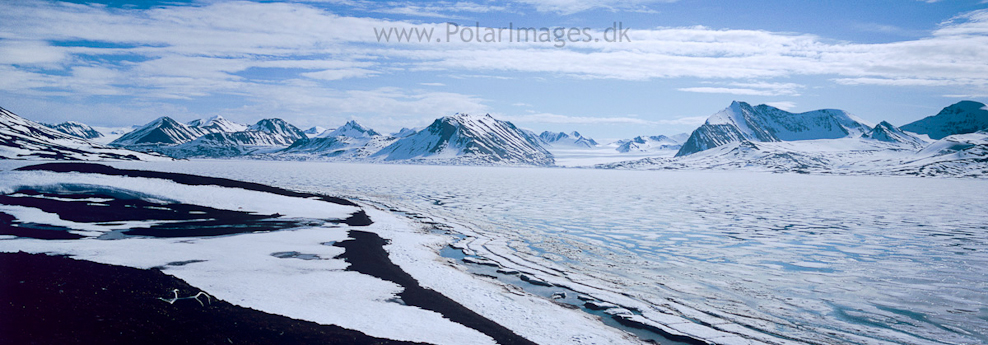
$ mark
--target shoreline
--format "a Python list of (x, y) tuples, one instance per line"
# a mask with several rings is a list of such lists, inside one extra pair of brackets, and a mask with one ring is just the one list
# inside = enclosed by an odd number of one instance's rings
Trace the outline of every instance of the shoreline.
[(0, 337), (0, 344), (282, 344), (326, 344), (337, 343), (360, 344), (421, 344), (367, 336), (361, 332), (333, 325), (324, 325), (238, 306), (216, 298), (182, 299), (169, 303), (158, 298), (169, 299), (174, 296), (171, 290), (178, 289), (177, 296), (192, 296), (202, 291), (182, 280), (156, 269), (142, 269), (99, 263), (62, 256), (18, 252), (0, 254)]
[[(389, 253), (383, 248), (389, 242), (374, 233), (351, 229), (346, 240), (334, 242), (332, 246), (346, 249), (344, 253), (333, 258), (346, 260), (350, 264), (345, 271), (354, 271), (398, 284), (403, 289), (396, 297), (396, 302), (436, 312), (451, 321), (481, 332), (502, 344), (535, 344), (505, 326), (482, 316), (475, 310), (468, 308), (434, 289), (425, 287), (389, 259)], [(365, 226), (373, 223), (362, 207), (346, 199), (283, 189), (257, 183), (187, 174), (140, 170), (119, 169), (103, 165), (87, 163), (49, 163), (20, 167), (16, 171), (38, 171), (71, 172), (131, 177), (165, 179), (189, 186), (213, 185), (259, 191), (281, 195), (316, 199), (346, 206), (355, 205), (360, 211), (340, 223), (355, 227)], [(632, 334), (640, 341), (649, 342), (702, 344), (707, 342), (667, 331), (663, 329), (629, 319), (621, 319), (621, 315), (609, 313), (584, 306), (575, 308), (598, 321), (601, 326)], [(566, 308), (571, 306), (525, 288), (525, 283), (536, 285), (542, 279), (528, 280), (522, 277), (523, 282), (499, 282), (517, 287), (528, 293)], [(408, 217), (410, 221), (418, 223), (424, 221), (419, 217)], [(469, 270), (470, 262), (457, 262), (465, 269)], [(576, 292), (566, 285), (557, 285), (571, 292)], [(641, 334), (635, 330), (643, 330), (650, 334)], [(390, 209), (392, 213), (408, 213)]]
[[(133, 338), (122, 343), (155, 343), (142, 337), (160, 334), (168, 329), (183, 329), (162, 343), (179, 343), (190, 342), (211, 327), (228, 327), (197, 314), (193, 317), (200, 326), (189, 327), (181, 320), (188, 311), (176, 311), (173, 306), (153, 308), (151, 293), (169, 298), (171, 289), (163, 286), (177, 286), (180, 296), (192, 295), (201, 291), (212, 295), (208, 289), (199, 290), (183, 280), (161, 271), (202, 261), (194, 260), (176, 262), (144, 269), (100, 263), (62, 255), (30, 254), (19, 251), (15, 253), (0, 253), (0, 283), (16, 293), (5, 293), (3, 306), (56, 305), (70, 305), (97, 320), (124, 318), (119, 325), (107, 329), (131, 328)], [(484, 317), (436, 291), (421, 286), (415, 279), (392, 262), (383, 246), (389, 243), (374, 232), (355, 230), (374, 223), (361, 207), (347, 199), (292, 191), (255, 183), (194, 175), (140, 170), (128, 170), (90, 163), (49, 163), (19, 167), (15, 171), (45, 171), (163, 179), (191, 186), (212, 185), (250, 190), (308, 199), (316, 199), (340, 205), (356, 207), (360, 210), (338, 223), (350, 226), (349, 238), (331, 245), (345, 250), (334, 259), (343, 259), (350, 265), (345, 269), (399, 284), (403, 289), (396, 297), (400, 303), (436, 312), (448, 320), (479, 331), (502, 344), (536, 344), (507, 328)], [(5, 313), (0, 319), (0, 329), (18, 329), (21, 333), (4, 331), (11, 343), (30, 343), (36, 339), (40, 343), (68, 341), (114, 343), (112, 335), (90, 330), (91, 324), (78, 324), (55, 317), (64, 314), (59, 308), (38, 309), (33, 313)], [(238, 317), (284, 325), (279, 335), (299, 331), (298, 337), (284, 340), (290, 343), (308, 343), (315, 342), (373, 344), (409, 344), (414, 343), (372, 337), (360, 332), (333, 325), (327, 329), (318, 329), (319, 324), (232, 305), (214, 297), (207, 310), (224, 309), (218, 317), (236, 325)], [(129, 292), (145, 291), (126, 298), (118, 291), (89, 297), (91, 289), (82, 277), (65, 273), (78, 271), (92, 272), (92, 285), (117, 285), (124, 280)], [(55, 234), (70, 234), (67, 229), (35, 230), (34, 236), (5, 238), (11, 241), (24, 238), (77, 240), (83, 236), (55, 236)], [(66, 329), (37, 338), (43, 332), (23, 324), (35, 324), (39, 320), (55, 320)], [(157, 310), (155, 317), (169, 318), (140, 320), (141, 310), (128, 309), (127, 304), (138, 296), (142, 301), (140, 309)], [(3, 232), (16, 237), (19, 233), (13, 217), (4, 217), (0, 222)], [(49, 291), (51, 281), (60, 281), (59, 287), (72, 285), (74, 290), (59, 289), (58, 297), (40, 293)], [(282, 339), (266, 338), (262, 333), (247, 343), (283, 343)], [(194, 302), (178, 300), (174, 306), (198, 304)], [(25, 287), (42, 292), (31, 294), (21, 290)], [(121, 303), (118, 307), (110, 307), (114, 301)], [(51, 299), (63, 299), (58, 303), (51, 303)], [(39, 231), (54, 236), (38, 235)], [(84, 339), (73, 337), (80, 334)]]

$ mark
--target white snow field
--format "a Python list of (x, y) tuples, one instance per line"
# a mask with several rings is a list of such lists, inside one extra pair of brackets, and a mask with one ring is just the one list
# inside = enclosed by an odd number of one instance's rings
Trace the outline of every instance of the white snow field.
[[(422, 283), (538, 343), (626, 343), (635, 341), (578, 310), (567, 309), (527, 292), (529, 283), (515, 288), (493, 279), (468, 274), (468, 264), (453, 264), (435, 252), (455, 238), (423, 232), (436, 221), (466, 236), (455, 246), (529, 276), (620, 307), (606, 310), (674, 334), (683, 334), (712, 343), (949, 344), (988, 342), (988, 247), (988, 181), (977, 179), (944, 179), (871, 176), (830, 176), (737, 171), (647, 171), (246, 161), (112, 162), (115, 167), (179, 172), (239, 179), (287, 188), (359, 199), (362, 204), (396, 208), (417, 215), (418, 222), (366, 207), (375, 224), (369, 229), (392, 241), (388, 249), (394, 261)], [(269, 252), (293, 250), (332, 258), (334, 249), (317, 243), (345, 238), (345, 234), (300, 230), (193, 240), (129, 239), (121, 241), (78, 240), (74, 241), (2, 240), (2, 251), (69, 252), (90, 260), (144, 267), (205, 256), (209, 265), (188, 265), (166, 270), (229, 301), (267, 311), (354, 328), (376, 336), (447, 342), (484, 339), (482, 335), (430, 316), (427, 312), (384, 302), (396, 286), (369, 278), (358, 283), (376, 287), (356, 301), (327, 295), (339, 284), (344, 271), (312, 267), (323, 262), (276, 259)], [(416, 333), (362, 324), (354, 315), (338, 321), (305, 305), (313, 295), (354, 311), (367, 307), (367, 316), (385, 310), (414, 314), (431, 327)], [(318, 281), (318, 287), (302, 287), (287, 297), (278, 297), (279, 289)], [(261, 291), (242, 291), (244, 284), (259, 284)], [(222, 258), (227, 252), (244, 251), (237, 258)]]
[[(164, 221), (96, 223), (81, 223), (60, 219), (57, 214), (22, 206), (0, 205), (0, 211), (12, 215), (22, 222), (33, 222), (75, 229), (69, 232), (86, 237), (78, 240), (43, 240), (0, 236), (0, 251), (63, 254), (90, 261), (141, 268), (164, 267), (164, 272), (182, 279), (214, 296), (234, 304), (270, 313), (358, 330), (372, 336), (438, 344), (495, 344), (487, 335), (444, 318), (441, 314), (400, 303), (395, 297), (403, 288), (391, 282), (346, 270), (348, 262), (334, 258), (345, 250), (331, 244), (348, 239), (347, 230), (371, 231), (392, 242), (386, 247), (392, 260), (420, 281), (421, 285), (440, 291), (491, 319), (538, 343), (611, 344), (639, 343), (633, 336), (602, 324), (591, 315), (562, 307), (544, 299), (493, 281), (481, 280), (435, 253), (452, 240), (449, 236), (437, 235), (410, 219), (369, 207), (363, 208), (375, 223), (369, 226), (352, 227), (318, 221), (324, 219), (343, 219), (359, 209), (312, 199), (286, 197), (267, 193), (215, 186), (190, 186), (159, 179), (112, 176), (93, 174), (8, 171), (29, 162), (4, 162), (0, 176), (0, 194), (44, 198), (15, 193), (21, 189), (47, 190), (85, 187), (114, 194), (122, 192), (156, 203), (172, 202), (265, 214), (277, 213), (288, 219), (311, 219), (310, 225), (288, 230), (210, 237), (98, 239), (111, 231), (168, 222)], [(97, 204), (110, 199), (75, 199)], [(278, 253), (299, 253), (293, 257), (279, 256)], [(227, 162), (214, 167), (231, 166), (237, 162)], [(133, 166), (146, 169), (152, 166)]]

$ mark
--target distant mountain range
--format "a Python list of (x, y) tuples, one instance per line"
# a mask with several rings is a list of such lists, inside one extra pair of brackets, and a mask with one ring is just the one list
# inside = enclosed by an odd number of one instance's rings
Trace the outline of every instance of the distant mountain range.
[(92, 135), (88, 126), (71, 123), (53, 126), (76, 134), (71, 135), (42, 124), (25, 119), (3, 108), (0, 108), (0, 159), (34, 159), (57, 160), (162, 160), (171, 159), (160, 155), (142, 153), (100, 145), (75, 135)]
[[(802, 172), (856, 174), (894, 174), (899, 175), (988, 177), (988, 111), (982, 103), (965, 101), (947, 107), (938, 114), (897, 128), (885, 121), (873, 126), (844, 111), (829, 109), (800, 113), (791, 113), (766, 105), (752, 106), (743, 102), (734, 102), (727, 108), (713, 115), (692, 134), (674, 158), (653, 158), (597, 165), (596, 168), (629, 169), (743, 169), (785, 172)], [(909, 132), (907, 128), (918, 130), (923, 133)]]
[(521, 130), (509, 122), (497, 120), (489, 115), (480, 116), (463, 114), (457, 114), (436, 119), (431, 125), (413, 134), (400, 138), (371, 156), (386, 161), (423, 161), (486, 164), (525, 164), (543, 166), (550, 166), (554, 164), (554, 158), (545, 148), (540, 145), (539, 138), (527, 131)]
[(616, 150), (621, 153), (638, 152), (650, 152), (668, 150), (679, 150), (682, 146), (681, 142), (664, 135), (659, 135), (657, 136), (639, 136), (629, 140), (622, 140), (617, 142), (618, 146)]
[(592, 148), (599, 145), (596, 141), (591, 138), (587, 138), (575, 131), (570, 133), (560, 132), (555, 132), (543, 131), (538, 137), (543, 144), (555, 147), (567, 147), (588, 148)]
[[(203, 120), (197, 120), (184, 124), (167, 117), (157, 119), (120, 137), (109, 145), (140, 151), (153, 151), (177, 158), (221, 158), (246, 157), (263, 159), (399, 161), (438, 164), (507, 164), (548, 166), (554, 164), (552, 154), (547, 151), (538, 137), (507, 122), (494, 119), (489, 115), (481, 116), (462, 114), (439, 118), (430, 126), (418, 131), (404, 129), (394, 135), (383, 135), (354, 121), (350, 121), (340, 127), (313, 135), (317, 127), (304, 132), (280, 119), (264, 119), (251, 126), (236, 124), (219, 117)], [(577, 138), (593, 143), (592, 139)]]
[(96, 139), (104, 136), (103, 134), (89, 126), (78, 122), (68, 121), (57, 125), (47, 124), (42, 124), (45, 126), (56, 130), (60, 132), (84, 139)]
[[(405, 128), (394, 134), (382, 134), (351, 120), (337, 128), (313, 127), (303, 131), (281, 119), (263, 119), (252, 125), (239, 124), (218, 116), (181, 123), (167, 117), (159, 118), (120, 136), (107, 147), (86, 140), (103, 137), (101, 133), (83, 123), (69, 122), (56, 125), (43, 125), (25, 120), (3, 109), (0, 157), (18, 159), (159, 159), (163, 156), (133, 152), (154, 152), (177, 158), (239, 158), (289, 160), (332, 160), (378, 162), (401, 162), (422, 164), (519, 165), (553, 166), (557, 162), (554, 153), (593, 152), (588, 157), (609, 156), (612, 163), (598, 164), (597, 168), (634, 169), (744, 169), (803, 172), (916, 175), (988, 176), (988, 149), (985, 144), (988, 127), (988, 110), (983, 103), (963, 101), (945, 108), (937, 114), (900, 127), (884, 122), (872, 125), (845, 111), (830, 109), (793, 113), (766, 105), (753, 105), (737, 101), (708, 118), (705, 123), (688, 135), (666, 136), (640, 136), (603, 145), (577, 132), (544, 132), (538, 134), (486, 115), (458, 114), (437, 119), (427, 127), (418, 130)], [(622, 157), (647, 157), (629, 161)]]

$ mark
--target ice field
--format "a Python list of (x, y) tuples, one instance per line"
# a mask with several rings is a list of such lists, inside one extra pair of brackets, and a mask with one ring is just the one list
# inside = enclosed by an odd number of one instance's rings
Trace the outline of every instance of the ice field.
[(988, 183), (981, 180), (857, 176), (818, 176), (746, 172), (628, 171), (573, 169), (465, 167), (245, 161), (114, 163), (119, 168), (170, 171), (240, 179), (287, 188), (348, 197), (417, 214), (447, 226), (466, 236), (460, 245), (507, 268), (529, 272), (540, 279), (638, 311), (640, 316), (671, 331), (725, 343), (765, 342), (772, 343), (988, 343), (988, 245)]

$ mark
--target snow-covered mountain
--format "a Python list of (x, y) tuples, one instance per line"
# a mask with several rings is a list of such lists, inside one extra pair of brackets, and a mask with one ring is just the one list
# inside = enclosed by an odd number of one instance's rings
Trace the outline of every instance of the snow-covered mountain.
[(65, 160), (163, 160), (168, 158), (160, 156), (141, 153), (128, 150), (109, 147), (91, 142), (87, 140), (49, 128), (44, 125), (23, 118), (5, 109), (0, 108), (0, 159), (42, 159)]
[[(756, 142), (745, 140), (722, 145), (686, 156), (652, 158), (597, 165), (596, 168), (615, 169), (662, 170), (676, 169), (697, 170), (746, 170), (780, 172), (841, 174), (889, 174), (895, 167), (930, 156), (917, 153), (911, 146), (859, 137), (855, 138), (823, 139), (798, 141)], [(901, 169), (895, 174), (904, 175), (909, 173)], [(988, 163), (980, 163), (982, 167), (988, 170)]]
[(279, 136), (281, 141), (281, 145), (291, 145), (294, 141), (307, 138), (306, 134), (303, 131), (281, 119), (275, 118), (271, 118), (267, 119), (263, 119), (248, 128), (249, 131), (258, 131), (265, 132)]
[(362, 126), (352, 119), (342, 126), (334, 130), (328, 131), (318, 135), (318, 137), (331, 137), (344, 136), (352, 138), (367, 138), (381, 135), (372, 129), (366, 128)]
[(899, 128), (892, 125), (886, 121), (882, 121), (869, 132), (862, 135), (862, 137), (892, 143), (899, 143), (910, 146), (916, 149), (922, 148), (928, 144), (926, 141), (916, 135), (905, 132)]
[(598, 146), (598, 143), (591, 138), (587, 138), (583, 136), (578, 132), (574, 131), (570, 133), (545, 131), (538, 135), (540, 140), (550, 146), (567, 147), (577, 147), (590, 148)]
[(198, 119), (185, 123), (190, 127), (197, 127), (209, 133), (222, 132), (238, 132), (247, 130), (247, 126), (242, 124), (236, 123), (228, 120), (219, 115), (218, 115), (205, 119)]
[(397, 132), (392, 134), (393, 138), (394, 137), (402, 138), (416, 133), (417, 131), (416, 129), (408, 128), (407, 127), (403, 127)]
[(364, 159), (376, 153), (385, 147), (395, 142), (399, 138), (391, 136), (376, 135), (372, 137), (355, 138), (346, 136), (336, 136), (304, 139), (297, 141), (287, 148), (271, 156), (281, 156), (285, 158), (299, 159), (314, 158), (323, 159), (358, 160)]
[[(182, 124), (168, 117), (162, 117), (124, 135), (109, 144), (114, 146), (157, 151), (179, 157), (201, 156), (208, 157), (211, 150), (207, 146), (215, 145), (221, 157), (228, 157), (229, 147), (234, 146), (287, 146), (306, 135), (297, 128), (280, 119), (265, 119), (249, 127), (233, 123), (218, 116), (205, 121), (198, 120), (190, 122), (193, 126)], [(194, 144), (190, 142), (205, 136), (209, 136)], [(240, 131), (227, 132), (232, 129), (245, 129)], [(191, 143), (180, 148), (174, 146)]]
[(394, 137), (382, 135), (375, 131), (362, 126), (352, 120), (340, 127), (332, 130), (326, 130), (316, 136), (296, 141), (289, 147), (270, 156), (282, 155), (286, 157), (275, 157), (279, 158), (304, 159), (308, 158), (342, 160), (356, 160), (363, 159), (375, 153), (398, 139)]
[(56, 125), (50, 124), (43, 124), (43, 125), (63, 133), (85, 139), (94, 139), (103, 137), (103, 134), (91, 127), (85, 124), (73, 121), (68, 121)]
[(713, 115), (700, 127), (694, 131), (677, 154), (677, 156), (684, 156), (726, 144), (740, 141), (767, 142), (790, 141), (857, 137), (871, 130), (872, 126), (867, 124), (862, 120), (842, 110), (826, 109), (800, 113), (792, 113), (763, 104), (753, 107), (747, 103), (735, 101), (727, 108)]
[(678, 150), (682, 147), (681, 143), (665, 135), (659, 135), (657, 136), (640, 136), (627, 140), (622, 140), (615, 143), (619, 145), (615, 150), (622, 153), (637, 152), (668, 151), (666, 150)]
[(902, 130), (920, 134), (926, 134), (933, 140), (941, 139), (949, 135), (973, 133), (982, 130), (988, 129), (988, 108), (983, 103), (971, 101), (962, 101), (942, 109), (938, 114), (901, 126)]
[(161, 117), (141, 127), (124, 135), (110, 143), (111, 146), (126, 147), (151, 146), (174, 145), (180, 144), (191, 141), (207, 133), (198, 127), (190, 127), (184, 124), (178, 122), (168, 117)]
[(983, 130), (973, 133), (949, 135), (927, 146), (916, 154), (918, 158), (887, 170), (892, 174), (900, 174), (922, 176), (952, 176), (985, 178), (988, 174), (988, 130)]
[(328, 130), (324, 127), (318, 126), (313, 126), (303, 131), (303, 133), (307, 135), (306, 136), (310, 138), (315, 137), (319, 134), (323, 133), (324, 132)]
[(509, 122), (497, 120), (489, 115), (480, 116), (463, 114), (457, 114), (436, 119), (431, 125), (412, 135), (400, 139), (376, 153), (372, 156), (388, 161), (407, 160), (440, 162), (458, 164), (526, 164), (545, 166), (554, 164), (553, 155), (539, 144), (537, 139)]
[[(763, 106), (751, 107), (744, 103), (735, 102), (732, 106), (716, 114), (692, 134), (687, 144), (704, 149), (673, 157), (651, 157), (632, 161), (598, 164), (596, 168), (653, 170), (684, 169), (760, 170), (764, 171), (839, 174), (895, 175), (971, 177), (988, 178), (988, 128), (966, 134), (953, 134), (936, 141), (883, 121), (872, 128), (865, 128), (863, 122), (843, 112), (831, 110), (794, 114)], [(938, 115), (924, 119), (929, 128), (938, 128), (942, 134), (946, 131), (967, 131), (982, 118), (977, 113), (984, 106), (976, 102), (962, 102), (946, 108)]]
[[(855, 138), (847, 138), (768, 142), (757, 142), (746, 140), (729, 143), (686, 156), (652, 158), (596, 165), (595, 168), (614, 169), (662, 170), (676, 169), (699, 170), (747, 170), (781, 172), (863, 175), (894, 175), (971, 177), (988, 178), (988, 130), (974, 133), (953, 135), (931, 143), (917, 151), (919, 142), (900, 135), (912, 136), (907, 132), (902, 132), (887, 124), (880, 124), (868, 135)], [(926, 145), (922, 139), (911, 136)], [(896, 140), (883, 140), (886, 136)]]
[(285, 138), (281, 135), (258, 131), (241, 131), (239, 132), (219, 132), (206, 134), (192, 141), (173, 146), (160, 148), (160, 151), (172, 157), (179, 158), (190, 158), (194, 157), (215, 158), (235, 157), (250, 154), (266, 148), (284, 146)]

